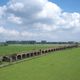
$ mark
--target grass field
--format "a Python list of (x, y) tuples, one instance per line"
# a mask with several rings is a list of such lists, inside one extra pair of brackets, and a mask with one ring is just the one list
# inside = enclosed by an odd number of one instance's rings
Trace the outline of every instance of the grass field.
[(34, 44), (32, 45), (12, 45), (4, 46), (0, 46), (0, 55), (2, 56), (3, 55), (14, 54), (15, 53), (26, 52), (34, 50), (43, 49), (53, 47), (55, 47), (59, 45), (47, 44), (42, 44), (44, 45), (40, 44)]
[(73, 48), (75, 49), (70, 49), (62, 51), (55, 52), (51, 54), (47, 54), (46, 56), (42, 56), (37, 58), (31, 59), (33, 60), (28, 60), (23, 62), (12, 65), (6, 67), (0, 68), (0, 80), (80, 80), (80, 48)]

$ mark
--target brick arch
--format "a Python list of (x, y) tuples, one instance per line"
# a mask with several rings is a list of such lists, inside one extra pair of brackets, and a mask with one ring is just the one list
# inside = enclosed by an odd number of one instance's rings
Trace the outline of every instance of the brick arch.
[(3, 56), (3, 57), (2, 61), (9, 62), (10, 62), (10, 58), (7, 56)]
[(27, 53), (26, 56), (27, 58), (30, 57), (30, 53)]
[(26, 58), (26, 54), (22, 54), (22, 58)]
[(37, 54), (35, 51), (34, 53), (35, 57)]
[(22, 59), (22, 55), (17, 55), (17, 59), (19, 60)]
[(30, 56), (33, 57), (34, 55), (34, 53), (30, 53)]

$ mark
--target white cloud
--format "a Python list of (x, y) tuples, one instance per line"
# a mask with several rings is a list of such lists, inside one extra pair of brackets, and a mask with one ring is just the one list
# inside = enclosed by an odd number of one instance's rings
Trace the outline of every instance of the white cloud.
[(9, 5), (9, 9), (12, 9), (14, 11), (21, 11), (24, 7), (24, 5), (23, 4), (19, 2), (15, 3), (14, 2), (12, 3), (7, 4)]
[[(9, 1), (7, 5), (3, 6), (0, 7), (0, 13), (1, 19), (0, 17), (1, 23), (0, 21), (0, 26), (4, 26), (5, 27), (0, 27), (0, 32), (1, 36), (3, 33), (6, 37), (8, 36), (13, 37), (12, 40), (13, 38), (14, 40), (14, 36), (18, 35), (17, 36), (17, 39), (23, 39), (21, 38), (25, 39), (24, 37), (26, 37), (26, 39), (33, 39), (33, 38), (39, 40), (39, 38), (42, 39), (46, 39), (50, 40), (48, 39), (60, 40), (58, 39), (63, 40), (61, 39), (66, 40), (71, 40), (71, 38), (75, 40), (77, 40), (74, 38), (78, 38), (79, 41), (80, 38), (79, 37), (75, 37), (80, 33), (80, 13), (76, 12), (71, 13), (69, 12), (64, 12), (63, 9), (61, 9), (58, 5), (47, 0), (27, 0), (29, 1), (25, 0), (12, 0), (10, 1)], [(14, 26), (13, 30), (11, 30), (11, 27)], [(2, 23), (4, 20), (5, 24), (3, 23), (2, 25), (1, 21)], [(65, 36), (69, 36), (67, 37), (64, 39)], [(74, 34), (75, 36), (73, 36)], [(13, 36), (10, 36), (11, 35)]]
[(10, 16), (8, 18), (9, 21), (13, 23), (20, 24), (22, 24), (22, 19), (21, 18), (14, 15), (15, 14), (10, 14)]
[[(14, 29), (13, 30), (11, 29), (7, 29), (1, 26), (0, 29), (0, 36), (6, 37), (5, 38), (10, 40), (13, 39), (13, 40), (16, 39), (14, 40), (22, 39), (26, 39), (26, 37), (29, 38), (37, 36), (37, 34), (35, 33), (33, 33), (25, 31), (21, 31), (21, 32)], [(22, 37), (22, 38), (21, 39), (21, 37)]]
[(19, 32), (15, 30), (13, 30), (5, 29), (4, 27), (0, 27), (0, 35), (9, 36), (14, 36), (14, 37), (19, 35)]
[(21, 35), (24, 37), (30, 37), (37, 36), (37, 34), (29, 32), (24, 31), (20, 33), (22, 34)]
[(4, 16), (7, 9), (6, 6), (2, 6), (2, 8), (0, 5), (0, 17), (1, 19), (3, 15)]
[(41, 12), (37, 15), (39, 15), (39, 17), (43, 18), (41, 17), (45, 18), (43, 17), (51, 18), (53, 18), (51, 19), (55, 18), (60, 15), (62, 10), (61, 9), (61, 8), (56, 5), (56, 4), (51, 2), (47, 2), (44, 6)]
[(48, 32), (55, 31), (56, 30), (56, 26), (54, 25), (50, 25), (41, 23), (37, 23), (33, 25), (33, 27), (40, 31), (44, 32)]
[(75, 29), (80, 28), (80, 13), (77, 13), (73, 12), (75, 13), (64, 12), (61, 14), (62, 18), (61, 16), (60, 21), (59, 19), (57, 23), (59, 23), (56, 25), (61, 26), (65, 29), (72, 29), (77, 30)]

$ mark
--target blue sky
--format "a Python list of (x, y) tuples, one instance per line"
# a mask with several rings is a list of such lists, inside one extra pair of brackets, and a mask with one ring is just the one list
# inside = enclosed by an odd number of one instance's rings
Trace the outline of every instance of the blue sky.
[[(61, 7), (64, 11), (75, 12), (80, 12), (80, 0), (48, 0), (55, 3)], [(6, 4), (9, 0), (0, 0), (0, 5), (2, 5)]]
[(0, 0), (0, 5), (4, 5), (10, 0)]
[(79, 38), (80, 30), (80, 0), (0, 0), (0, 41), (13, 40), (35, 40), (39, 41), (43, 40), (52, 41), (80, 41), (80, 36)]
[(80, 0), (49, 0), (59, 5), (64, 11), (75, 12), (80, 12)]

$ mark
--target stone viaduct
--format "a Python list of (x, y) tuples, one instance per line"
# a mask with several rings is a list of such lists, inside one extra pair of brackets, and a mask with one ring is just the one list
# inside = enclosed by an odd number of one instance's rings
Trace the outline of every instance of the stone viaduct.
[(0, 57), (0, 61), (7, 62), (12, 62), (20, 60), (27, 58), (28, 58), (41, 55), (44, 54), (50, 53), (51, 52), (63, 50), (71, 48), (78, 47), (77, 45), (67, 45), (69, 46), (65, 46), (54, 48), (45, 49), (43, 50), (41, 49), (37, 51), (28, 52), (24, 53), (16, 54), (9, 55)]

